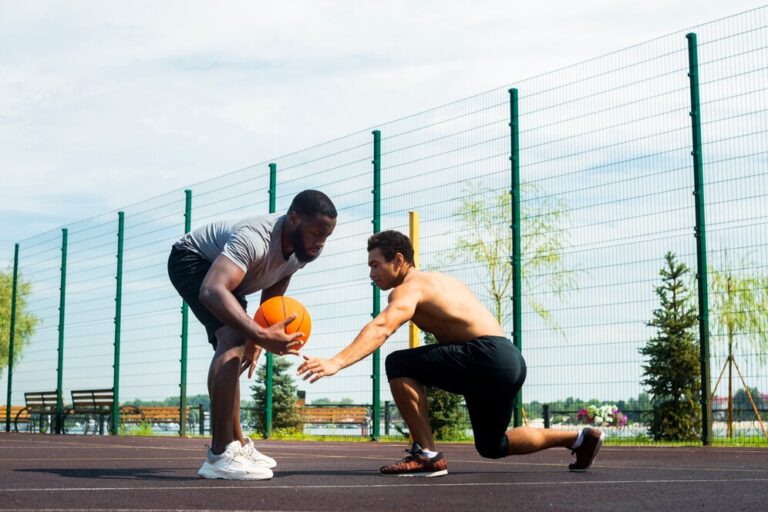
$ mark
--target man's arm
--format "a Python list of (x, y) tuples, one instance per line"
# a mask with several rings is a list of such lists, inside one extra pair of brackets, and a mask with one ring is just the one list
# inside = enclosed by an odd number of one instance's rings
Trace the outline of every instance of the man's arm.
[(401, 326), (413, 317), (418, 301), (418, 295), (416, 291), (406, 285), (392, 292), (388, 306), (375, 318), (364, 327), (352, 342), (339, 353), (331, 359), (315, 358), (304, 356), (305, 361), (298, 369), (298, 376), (304, 376), (305, 380), (311, 378), (310, 382), (314, 382), (323, 377), (332, 375), (366, 357), (377, 349)]
[(233, 293), (243, 280), (245, 272), (225, 256), (220, 255), (214, 261), (205, 278), (201, 287), (199, 298), (201, 303), (211, 311), (219, 320), (238, 331), (248, 340), (256, 340), (258, 344), (272, 352), (281, 353), (288, 349), (287, 344), (295, 340), (301, 333), (285, 334), (284, 327), (294, 319), (292, 316), (267, 328), (262, 328), (243, 310)]

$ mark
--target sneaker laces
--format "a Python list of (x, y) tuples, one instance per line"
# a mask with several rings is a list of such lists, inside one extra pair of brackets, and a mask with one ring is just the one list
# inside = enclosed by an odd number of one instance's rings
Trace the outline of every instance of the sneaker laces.
[(423, 451), (421, 447), (417, 444), (415, 442), (411, 449), (405, 449), (404, 452), (409, 454), (408, 456), (400, 460), (395, 464), (400, 464), (408, 462), (411, 460), (415, 460), (418, 453)]

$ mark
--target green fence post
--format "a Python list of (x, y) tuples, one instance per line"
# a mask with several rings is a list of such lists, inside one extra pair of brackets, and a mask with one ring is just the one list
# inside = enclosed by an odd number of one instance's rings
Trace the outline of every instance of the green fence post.
[[(264, 437), (268, 439), (271, 435), (273, 418), (273, 354), (267, 351), (266, 358), (266, 367), (265, 390), (266, 394), (265, 405), (265, 414)], [(276, 210), (276, 179), (277, 165), (274, 163), (269, 163), (269, 213), (274, 213)]]
[[(380, 232), (381, 198), (381, 134), (379, 130), (372, 131), (374, 139), (373, 158), (374, 179), (373, 190), (373, 218), (372, 222), (374, 235)], [(372, 403), (372, 418), (373, 426), (371, 434), (372, 440), (377, 440), (380, 436), (380, 348), (373, 353), (373, 369), (372, 380), (373, 384)], [(380, 312), (380, 291), (377, 285), (372, 282), (373, 296), (373, 306), (372, 317), (376, 317)]]
[(697, 37), (695, 33), (688, 33), (686, 37), (688, 41), (689, 72), (690, 84), (692, 135), (692, 148), (694, 179), (695, 213), (696, 221), (695, 232), (697, 255), (697, 275), (699, 318), (701, 383), (702, 431), (702, 445), (710, 445), (712, 441), (712, 420), (710, 394), (709, 341), (708, 278), (706, 236), (703, 168), (698, 70)]
[[(186, 436), (186, 418), (185, 413), (187, 401), (187, 370), (188, 348), (188, 330), (189, 316), (187, 303), (183, 300), (182, 307), (182, 323), (181, 346), (181, 357), (180, 394), (179, 425), (180, 425), (179, 436)], [(192, 199), (192, 191), (188, 189), (185, 192), (185, 212), (184, 216), (185, 220), (185, 233), (189, 233), (191, 229)]]
[[(522, 318), (521, 247), (520, 207), (519, 144), (518, 109), (518, 90), (514, 88), (508, 90), (510, 96), (510, 121), (509, 125), (511, 130), (510, 144), (511, 178), (511, 204), (512, 222), (511, 226), (512, 234), (513, 254), (510, 262), (513, 268), (513, 330), (512, 335), (514, 344), (522, 353)], [(513, 420), (513, 427), (522, 427), (522, 390), (517, 394)]]
[(116, 287), (114, 327), (115, 325), (114, 340), (113, 384), (113, 391), (114, 397), (112, 415), (112, 424), (111, 435), (117, 435), (119, 430), (119, 400), (120, 378), (120, 359), (121, 327), (122, 287), (123, 263), (124, 229), (124, 212), (118, 211), (117, 254)]
[(60, 278), (60, 297), (59, 314), (58, 337), (58, 354), (57, 377), (57, 399), (55, 425), (55, 433), (60, 434), (63, 430), (63, 371), (65, 319), (66, 277), (67, 257), (67, 246), (68, 232), (67, 228), (62, 228), (62, 235), (61, 259)]
[(15, 331), (16, 308), (18, 273), (19, 249), (19, 244), (16, 242), (14, 250), (14, 260), (13, 273), (10, 322), (8, 363), (7, 399), (5, 424), (6, 426), (6, 432), (10, 432), (10, 423), (12, 398), (13, 363), (14, 353)]

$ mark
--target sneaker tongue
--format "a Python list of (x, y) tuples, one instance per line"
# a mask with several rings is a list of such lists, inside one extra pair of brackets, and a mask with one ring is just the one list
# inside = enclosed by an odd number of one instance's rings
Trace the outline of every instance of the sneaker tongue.
[(414, 442), (410, 451), (413, 454), (422, 453), (423, 451), (422, 447), (418, 444), (419, 443)]

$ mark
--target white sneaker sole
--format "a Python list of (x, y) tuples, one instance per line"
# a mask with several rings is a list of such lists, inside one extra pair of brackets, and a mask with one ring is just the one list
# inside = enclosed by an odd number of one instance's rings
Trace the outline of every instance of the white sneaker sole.
[(276, 461), (272, 460), (273, 461), (268, 461), (261, 459), (250, 459), (251, 462), (256, 465), (262, 467), (269, 469), (274, 469), (277, 465)]
[(267, 480), (273, 477), (272, 471), (268, 469), (256, 473), (242, 472), (224, 472), (216, 469), (208, 465), (207, 465), (200, 468), (197, 473), (198, 477), (205, 479), (245, 480)]
[(395, 474), (389, 474), (379, 473), (383, 476), (388, 477), (419, 477), (426, 478), (444, 476), (448, 474), (448, 469), (434, 472), (409, 473)]

